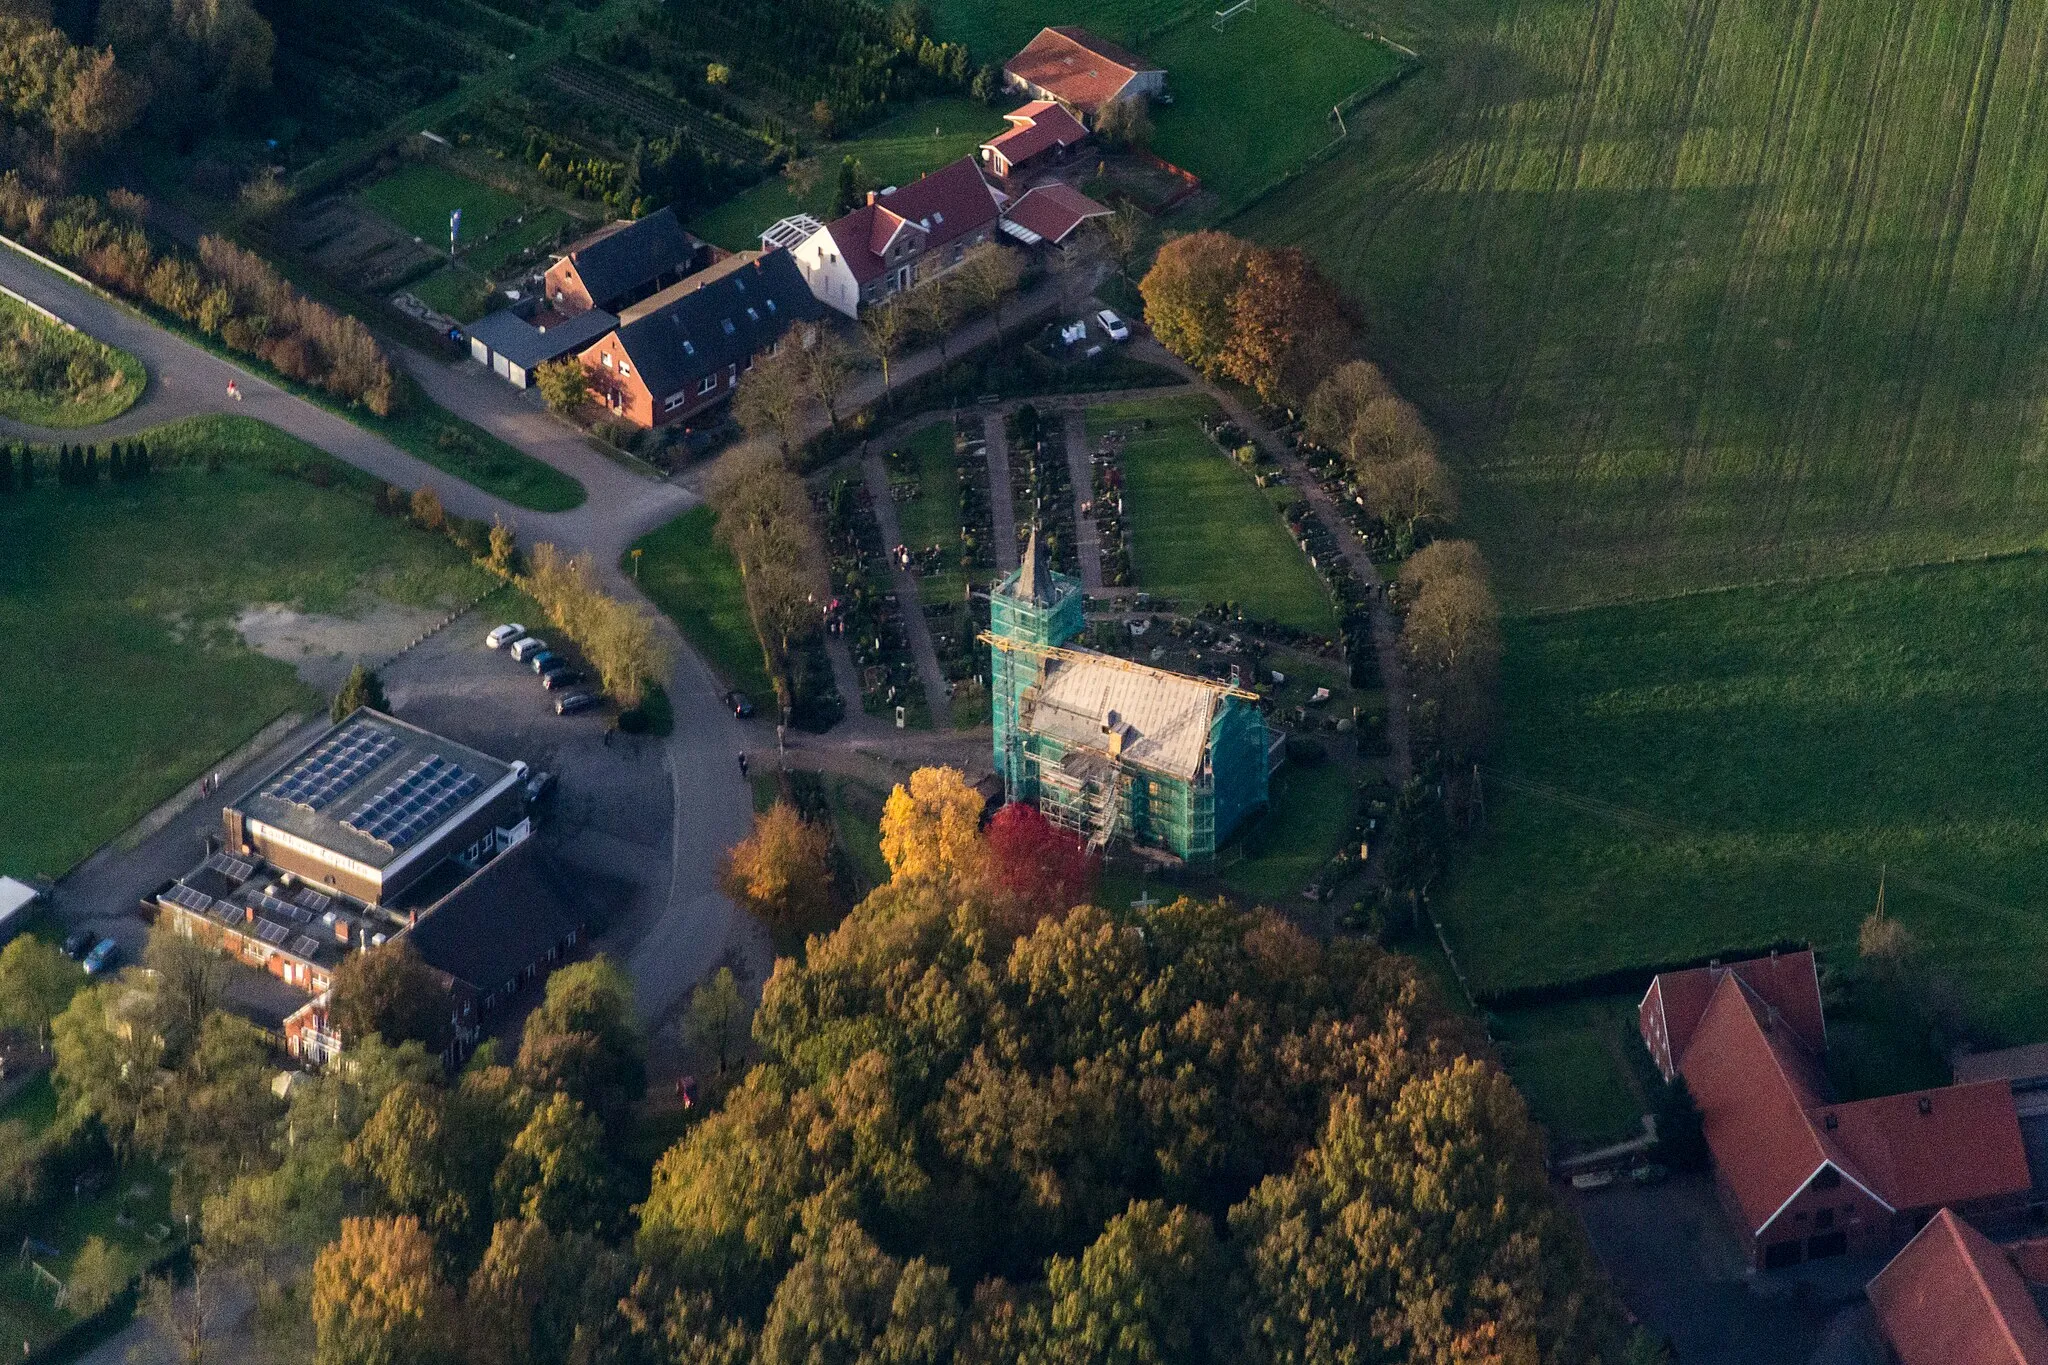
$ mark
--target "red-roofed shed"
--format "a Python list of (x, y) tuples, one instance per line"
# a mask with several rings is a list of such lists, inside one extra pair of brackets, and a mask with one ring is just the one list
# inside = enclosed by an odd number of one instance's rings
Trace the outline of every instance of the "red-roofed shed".
[(1089, 136), (1088, 130), (1061, 105), (1048, 100), (1035, 100), (1004, 116), (1012, 126), (981, 145), (980, 152), (983, 164), (992, 175), (1006, 179), (1037, 165), (1046, 157), (1061, 157)]
[(2008, 1257), (1968, 1223), (1943, 1208), (1866, 1287), (1886, 1343), (1902, 1365), (2048, 1365), (2048, 1329), (2023, 1280)]

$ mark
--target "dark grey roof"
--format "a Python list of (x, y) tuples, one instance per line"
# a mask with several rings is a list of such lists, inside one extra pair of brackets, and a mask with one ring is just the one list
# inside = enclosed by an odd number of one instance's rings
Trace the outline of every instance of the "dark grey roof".
[(580, 351), (596, 341), (616, 325), (616, 317), (600, 309), (591, 309), (542, 330), (510, 310), (493, 313), (471, 325), (467, 333), (513, 364), (528, 370), (572, 352)]
[(1036, 605), (1049, 605), (1054, 601), (1057, 589), (1040, 541), (1038, 527), (1034, 522), (1030, 530), (1026, 550), (1013, 586), (1009, 588), (1010, 594)]
[(530, 837), (495, 858), (425, 912), (405, 935), (425, 963), (487, 994), (505, 985), (585, 923), (569, 878)]
[(787, 251), (775, 250), (688, 293), (619, 329), (617, 338), (658, 404), (706, 375), (724, 372), (729, 365), (740, 364), (779, 340), (793, 322), (816, 320), (823, 311)]
[(617, 230), (607, 233), (585, 245), (572, 245), (567, 252), (594, 304), (602, 306), (643, 287), (664, 275), (688, 272), (694, 262), (700, 243), (683, 229), (670, 208), (664, 208)]
[(365, 707), (326, 731), (260, 781), (234, 807), (247, 817), (373, 868), (383, 869), (408, 852), (430, 845), (443, 827), (512, 776), (510, 766), (499, 759)]

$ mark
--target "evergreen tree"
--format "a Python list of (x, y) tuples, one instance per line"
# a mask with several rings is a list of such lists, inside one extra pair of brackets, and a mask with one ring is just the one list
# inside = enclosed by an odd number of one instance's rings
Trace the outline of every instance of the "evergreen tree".
[(82, 468), (82, 485), (91, 486), (98, 481), (100, 470), (100, 463), (97, 446), (89, 444), (86, 448)]
[(388, 706), (378, 675), (359, 662), (354, 667), (333, 701), (330, 718), (337, 723), (364, 706), (379, 710), (387, 710)]
[(861, 201), (858, 180), (858, 164), (852, 154), (843, 157), (839, 171), (834, 217), (842, 216), (859, 206)]
[(34, 457), (32, 449), (24, 443), (20, 450), (19, 467), (20, 465), (19, 486), (22, 491), (27, 491), (32, 487), (34, 478)]

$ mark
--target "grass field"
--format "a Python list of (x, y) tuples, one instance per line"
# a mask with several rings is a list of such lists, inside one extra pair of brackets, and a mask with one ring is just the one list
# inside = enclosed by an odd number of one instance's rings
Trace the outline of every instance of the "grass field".
[(486, 275), (493, 274), (529, 247), (538, 247), (552, 241), (573, 222), (565, 212), (553, 208), (528, 212), (523, 223), (507, 224), (489, 241), (464, 249), (461, 254), (465, 264)]
[(904, 543), (915, 550), (939, 544), (947, 551), (947, 570), (919, 576), (920, 596), (925, 603), (958, 603), (963, 595), (965, 578), (957, 567), (960, 541), (960, 492), (953, 423), (947, 419), (921, 429), (903, 446), (904, 460), (890, 461), (891, 473), (915, 474), (919, 482), (919, 495), (910, 502), (895, 505)]
[[(1342, 763), (1326, 763), (1313, 767), (1287, 765), (1271, 779), (1269, 811), (1254, 820), (1220, 855), (1223, 880), (1230, 888), (1263, 904), (1277, 905), (1295, 898), (1337, 850), (1357, 806), (1353, 771)], [(1242, 850), (1243, 858), (1233, 858), (1234, 850)]]
[(451, 262), (408, 287), (409, 291), (430, 307), (463, 323), (471, 322), (484, 314), (490, 307), (489, 282), (464, 263)]
[[(644, 552), (638, 570), (641, 589), (676, 625), (693, 647), (732, 685), (749, 694), (757, 705), (772, 710), (773, 687), (766, 673), (760, 645), (752, 625), (737, 564), (715, 535), (715, 516), (707, 505), (692, 509), (634, 544)], [(631, 555), (622, 563), (632, 573)]]
[[(1087, 418), (1091, 446), (1111, 427), (1125, 430), (1126, 503), (1132, 527), (1132, 556), (1135, 586), (1178, 599), (1188, 613), (1209, 602), (1235, 601), (1249, 614), (1314, 631), (1335, 632), (1335, 613), (1328, 594), (1287, 531), (1272, 502), (1206, 438), (1198, 422), (1215, 410), (1207, 398), (1192, 395), (1090, 407)], [(1150, 420), (1148, 431), (1135, 428), (1139, 420)]]
[(1353, 119), (1356, 145), (1233, 221), (1234, 230), (1308, 247), (1363, 306), (1370, 346), (1447, 433), (1463, 479), (1468, 525), (1484, 542), (1514, 603), (1568, 604), (2037, 544), (2048, 521), (2048, 471), (2038, 407), (2048, 382), (2048, 336), (2038, 324), (2047, 275), (2048, 161), (2039, 156), (2040, 102), (2048, 83), (2048, 9), (1930, 0), (1821, 12), (1795, 1), (1622, 0), (1568, 7), (1531, 0), (1395, 0), (1387, 25), (1425, 50), (1426, 69)]
[(521, 211), (520, 201), (511, 195), (432, 163), (410, 162), (358, 192), (362, 200), (406, 232), (438, 247), (449, 242), (450, 215), (459, 209), (463, 217), (458, 244), (482, 237)]
[(539, 511), (562, 511), (580, 506), (588, 495), (579, 481), (475, 425), (451, 415), (413, 387), (405, 404), (390, 417), (381, 418), (357, 409), (347, 416), (440, 470), (517, 505)]
[(0, 295), (0, 415), (31, 424), (56, 428), (82, 427), (106, 421), (128, 410), (140, 397), (147, 383), (144, 368), (135, 358), (84, 333), (65, 330), (12, 299)]
[(1492, 1027), (1508, 1072), (1529, 1100), (1533, 1115), (1554, 1140), (1592, 1147), (1641, 1135), (1640, 1116), (1652, 1107), (1645, 1079), (1655, 1080), (1638, 1037), (1634, 997), (1619, 996), (1571, 1002), (1496, 1016)]
[(1339, 135), (1331, 109), (1352, 96), (1381, 88), (1398, 77), (1406, 64), (1396, 52), (1290, 0), (1262, 0), (1258, 12), (1238, 15), (1221, 34), (1213, 29), (1208, 9), (1148, 41), (1143, 55), (1166, 69), (1175, 103), (1152, 110), (1157, 132), (1152, 146), (1161, 157), (1192, 171), (1230, 207), (1239, 204), (1301, 165)]
[(50, 482), (0, 500), (0, 637), (24, 642), (24, 686), (0, 715), (0, 860), (0, 874), (57, 876), (286, 709), (320, 705), (286, 665), (245, 649), (231, 626), (237, 612), (251, 603), (283, 602), (305, 611), (349, 613), (369, 595), (419, 607), (467, 599), (482, 588), (485, 578), (448, 542), (374, 513), (365, 495), (269, 472), (281, 459), (329, 469), (338, 483), (352, 477), (311, 448), (251, 419), (191, 418), (143, 434), (158, 457), (219, 451), (225, 459), (218, 474), (198, 466), (164, 470), (139, 483), (66, 490)]
[(760, 232), (784, 216), (805, 211), (824, 221), (831, 219), (842, 158), (852, 154), (860, 162), (866, 181), (875, 188), (906, 184), (923, 174), (976, 151), (980, 143), (1007, 126), (997, 110), (962, 97), (925, 101), (880, 123), (854, 139), (826, 145), (815, 154), (816, 173), (806, 193), (798, 194), (788, 177), (773, 177), (702, 215), (690, 224), (692, 232), (729, 250), (758, 249)]
[(1906, 570), (1799, 587), (1743, 589), (1507, 622), (1506, 720), (1487, 778), (1487, 827), (1438, 905), (1455, 947), (1479, 989), (1539, 983), (1800, 938), (1853, 955), (1857, 922), (1871, 910), (1883, 872), (1889, 911), (1924, 943), (1930, 965), (1958, 985), (1984, 1030), (2014, 1043), (2048, 1036), (2048, 998), (2038, 988), (2048, 961), (2048, 783), (2048, 618), (2048, 557), (2032, 555), (1984, 563)]
[(1132, 46), (1174, 21), (1189, 15), (1209, 15), (1216, 6), (1185, 0), (1072, 0), (1052, 14), (1040, 0), (935, 0), (931, 6), (937, 36), (946, 41), (966, 42), (973, 50), (974, 60), (1000, 66), (1047, 24), (1081, 25), (1114, 42)]

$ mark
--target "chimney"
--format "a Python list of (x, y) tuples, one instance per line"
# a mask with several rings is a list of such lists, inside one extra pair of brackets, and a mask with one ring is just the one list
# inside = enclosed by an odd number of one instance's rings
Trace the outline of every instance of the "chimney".
[(245, 906), (245, 923), (253, 923), (255, 917), (253, 906)]
[(878, 192), (874, 190), (867, 191), (866, 202), (868, 206), (872, 206), (876, 203), (878, 196)]
[(1922, 1095), (1918, 1100), (1917, 1105), (1918, 1111), (1921, 1116), (1931, 1116), (1932, 1110), (1932, 1102), (1931, 1097)]
[(339, 942), (345, 943), (349, 942), (350, 927), (349, 922), (346, 918), (338, 917), (335, 921), (335, 929), (336, 937)]

